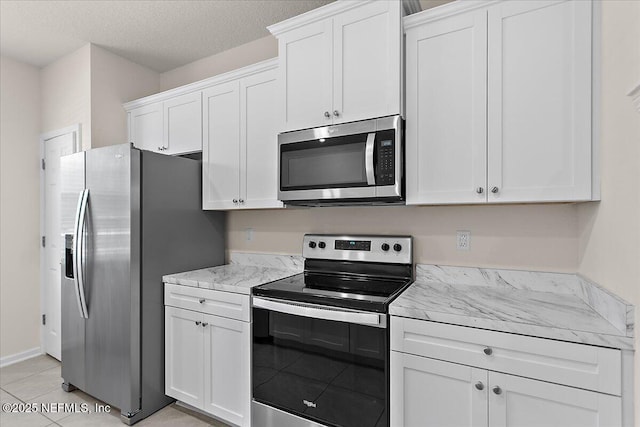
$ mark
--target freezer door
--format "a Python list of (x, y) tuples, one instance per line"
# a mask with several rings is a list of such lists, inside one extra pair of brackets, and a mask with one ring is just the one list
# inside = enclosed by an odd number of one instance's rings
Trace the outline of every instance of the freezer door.
[(123, 414), (134, 413), (140, 408), (140, 308), (139, 263), (140, 247), (139, 200), (140, 152), (125, 144), (91, 150), (86, 153), (86, 186), (90, 193), (87, 209), (84, 262), (85, 270), (85, 288), (88, 314), (85, 337), (86, 392), (120, 409)]
[(85, 388), (85, 376), (84, 351), (85, 343), (85, 324), (79, 303), (80, 299), (78, 285), (74, 272), (74, 263), (79, 260), (75, 250), (76, 226), (79, 221), (78, 215), (79, 211), (78, 207), (85, 185), (85, 152), (81, 152), (61, 157), (61, 239), (65, 239), (63, 246), (65, 253), (61, 254), (63, 261), (61, 287), (61, 341), (62, 375), (64, 382), (79, 388)]

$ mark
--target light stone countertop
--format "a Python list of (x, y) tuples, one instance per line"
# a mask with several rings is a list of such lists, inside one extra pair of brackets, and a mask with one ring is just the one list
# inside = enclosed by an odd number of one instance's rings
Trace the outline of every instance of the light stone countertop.
[(532, 336), (624, 349), (633, 349), (633, 306), (594, 284), (576, 275), (565, 274), (418, 265), (416, 269), (416, 281), (389, 305), (391, 315)]
[(230, 264), (173, 274), (163, 276), (163, 282), (167, 283), (250, 295), (252, 287), (267, 283), (297, 274), (302, 271), (302, 262), (300, 257), (260, 254), (232, 254)]

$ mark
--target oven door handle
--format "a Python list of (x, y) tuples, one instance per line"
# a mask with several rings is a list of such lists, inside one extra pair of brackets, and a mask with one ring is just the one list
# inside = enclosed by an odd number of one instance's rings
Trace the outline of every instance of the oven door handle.
[(299, 316), (320, 319), (351, 323), (383, 328), (387, 327), (386, 315), (378, 313), (363, 312), (330, 308), (309, 304), (290, 302), (284, 302), (258, 297), (253, 297), (253, 307), (255, 307), (277, 312)]
[(365, 168), (367, 180), (367, 185), (371, 186), (375, 185), (374, 155), (375, 141), (376, 133), (369, 133), (367, 137), (365, 149)]

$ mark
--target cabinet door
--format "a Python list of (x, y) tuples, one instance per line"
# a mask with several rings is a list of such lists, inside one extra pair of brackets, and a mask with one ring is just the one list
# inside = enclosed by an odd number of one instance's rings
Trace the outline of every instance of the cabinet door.
[(202, 373), (202, 369), (204, 357), (204, 346), (202, 320), (202, 314), (193, 311), (180, 309), (172, 307), (165, 307), (165, 394), (195, 407), (202, 407), (204, 400), (204, 379)]
[(487, 28), (486, 10), (479, 10), (432, 22), (407, 30), (406, 41), (407, 104), (406, 141), (407, 204), (468, 203), (484, 203), (486, 199), (486, 37)]
[(221, 419), (238, 426), (250, 426), (250, 404), (251, 400), (250, 379), (250, 342), (251, 338), (250, 323), (204, 314), (205, 346), (204, 374), (205, 382), (205, 401), (203, 409)]
[(286, 33), (279, 37), (279, 67), (281, 88), (280, 93), (284, 98), (280, 101), (283, 109), (284, 130), (294, 130), (327, 125), (332, 123), (331, 111), (333, 102), (332, 95), (332, 21), (329, 19), (322, 21), (302, 26)]
[(239, 81), (235, 81), (219, 85), (203, 91), (203, 114), (204, 118), (203, 129), (203, 209), (230, 209), (237, 208), (240, 191), (239, 178), (240, 150), (240, 140)]
[(283, 207), (282, 203), (277, 198), (278, 176), (278, 152), (277, 135), (281, 125), (281, 118), (278, 110), (273, 107), (273, 101), (277, 96), (277, 70), (269, 70), (243, 79), (240, 84), (240, 121), (241, 125), (240, 134), (241, 143), (240, 148), (240, 199), (244, 201), (240, 206), (248, 208), (264, 208)]
[(144, 150), (163, 152), (160, 147), (163, 147), (163, 106), (162, 101), (152, 104), (137, 108), (129, 112), (130, 138), (130, 142), (137, 148)]
[(391, 386), (390, 418), (392, 427), (456, 426), (488, 427), (487, 402), (487, 371), (413, 355), (392, 351), (391, 356), (390, 380)]
[(621, 426), (621, 398), (605, 394), (504, 374), (489, 372), (489, 422), (492, 427), (505, 427), (510, 426), (527, 427), (552, 426), (575, 427), (590, 427)]
[(555, 201), (590, 200), (591, 193), (591, 1), (518, 1), (501, 3), (488, 10), (488, 174), (488, 202)]
[(164, 102), (164, 140), (165, 154), (180, 154), (197, 152), (202, 150), (202, 110), (201, 93), (197, 92), (176, 97)]
[(333, 108), (332, 112), (334, 123), (348, 122), (400, 113), (401, 75), (401, 56), (402, 40), (401, 15), (402, 1), (375, 1), (337, 15), (333, 21)]

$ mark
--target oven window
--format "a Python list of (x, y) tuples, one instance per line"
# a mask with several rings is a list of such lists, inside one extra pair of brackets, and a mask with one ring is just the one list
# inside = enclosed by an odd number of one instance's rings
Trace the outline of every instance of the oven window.
[(348, 137), (329, 139), (325, 141), (312, 141), (289, 144), (281, 146), (281, 190), (352, 187), (367, 186), (365, 163), (365, 154), (367, 134), (362, 134)]
[(387, 354), (388, 338), (386, 329), (304, 317), (253, 308), (253, 356), (252, 360), (253, 378), (253, 398), (257, 401), (320, 423), (335, 426), (387, 427), (388, 423), (387, 405), (388, 399), (388, 365)]

